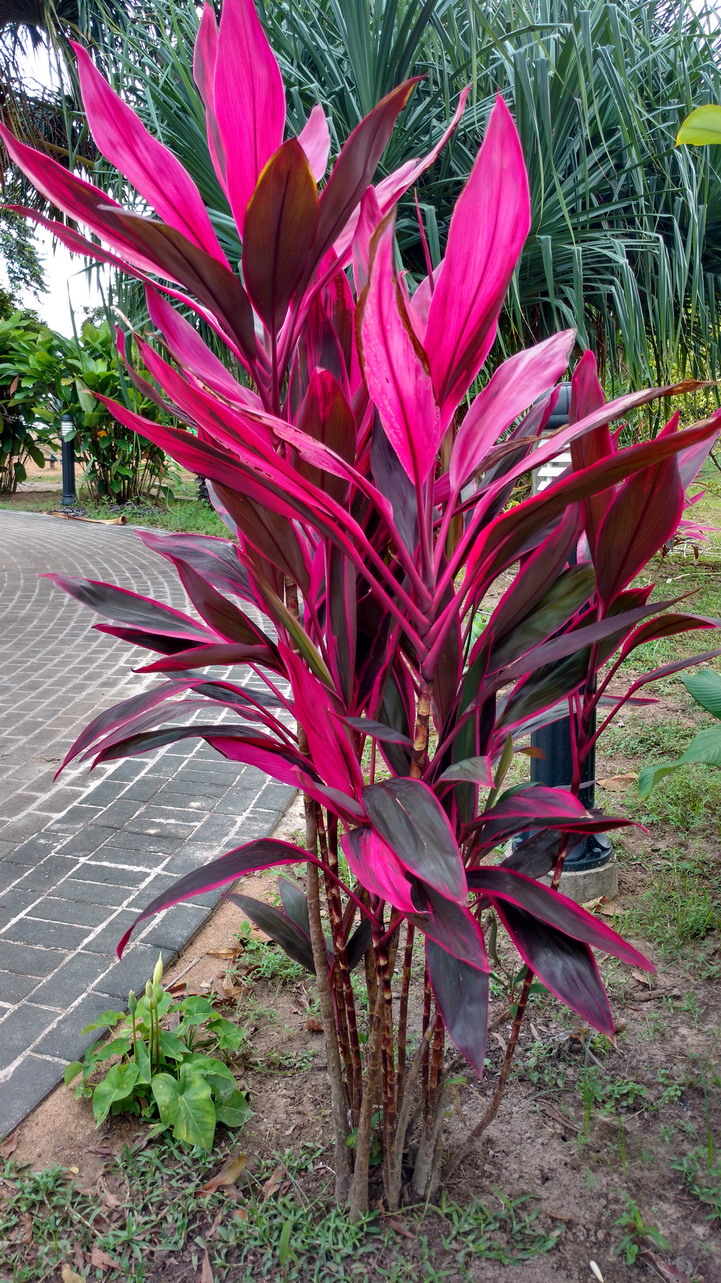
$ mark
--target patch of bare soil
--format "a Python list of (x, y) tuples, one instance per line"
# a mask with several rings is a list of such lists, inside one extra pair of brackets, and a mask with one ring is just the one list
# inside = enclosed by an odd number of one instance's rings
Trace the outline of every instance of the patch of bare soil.
[[(428, 1208), (423, 1217), (409, 1209), (391, 1220), (392, 1241), (369, 1252), (367, 1278), (385, 1277), (399, 1254), (421, 1279), (472, 1280), (511, 1283), (572, 1283), (593, 1278), (592, 1260), (606, 1283), (658, 1278), (677, 1283), (721, 1283), (721, 1232), (679, 1168), (685, 1157), (721, 1135), (720, 1065), (721, 995), (713, 967), (694, 975), (692, 949), (685, 958), (661, 965), (652, 987), (616, 963), (603, 963), (617, 1024), (617, 1047), (604, 1047), (548, 999), (533, 998), (522, 1034), (515, 1070), (499, 1114), (473, 1152), (445, 1187), (446, 1198), (464, 1207), (475, 1197), (492, 1210), (524, 1196), (540, 1211), (535, 1225), (541, 1234), (559, 1233), (551, 1252), (509, 1267), (473, 1255), (462, 1259), (449, 1237), (449, 1215)], [(306, 1199), (329, 1193), (332, 1150), (323, 1040), (310, 1007), (312, 988), (297, 978), (283, 984), (258, 974), (257, 950), (229, 958), (240, 923), (239, 909), (225, 901), (168, 973), (168, 984), (179, 974), (193, 991), (224, 993), (249, 1033), (249, 1050), (240, 1053), (239, 1073), (255, 1110), (238, 1143), (255, 1162), (310, 1142), (322, 1148), (322, 1155), (301, 1191)], [(69, 1088), (59, 1087), (20, 1128), (14, 1159), (40, 1168), (54, 1162), (71, 1169), (81, 1188), (122, 1197), (109, 1178), (109, 1159), (138, 1135), (138, 1122), (113, 1121), (93, 1135), (89, 1103), (74, 1101)], [(481, 1116), (494, 1087), (509, 1030), (507, 1023), (491, 1038), (488, 1073), (482, 1082), (469, 1073), (457, 1086), (447, 1127), (446, 1153), (452, 1153)], [(205, 1278), (187, 1251), (146, 1267), (146, 1283), (174, 1283)], [(622, 872), (621, 911), (642, 888), (650, 872), (637, 864)], [(218, 1210), (198, 1205), (188, 1243), (205, 1241)], [(259, 898), (270, 893), (275, 879), (263, 873), (243, 880), (243, 890)], [(619, 1224), (630, 1204), (663, 1241)], [(285, 816), (279, 835), (292, 837), (301, 825), (299, 808)], [(640, 1248), (635, 1264), (626, 1264), (622, 1239)], [(228, 1279), (250, 1277), (235, 1271), (233, 1244), (227, 1248)], [(228, 1220), (237, 1213), (237, 1203), (228, 1202)], [(239, 1218), (237, 1243), (242, 1243), (243, 1223)]]

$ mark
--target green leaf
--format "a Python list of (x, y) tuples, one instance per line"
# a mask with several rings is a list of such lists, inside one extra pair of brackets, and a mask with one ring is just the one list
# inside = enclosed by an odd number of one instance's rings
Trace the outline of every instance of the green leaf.
[(698, 732), (689, 746), (679, 760), (680, 763), (699, 763), (717, 766), (721, 766), (721, 726), (711, 726)]
[(143, 1082), (150, 1085), (152, 1078), (152, 1071), (148, 1049), (147, 1045), (141, 1037), (136, 1039), (134, 1061), (138, 1067), (139, 1074)]
[(178, 1082), (168, 1074), (157, 1074), (153, 1077), (152, 1090), (159, 1109), (162, 1121), (173, 1128), (173, 1137), (190, 1146), (198, 1145), (207, 1152), (211, 1149), (215, 1132), (216, 1112), (212, 1100), (210, 1087), (201, 1075), (190, 1073)]
[(236, 1088), (221, 1100), (216, 1103), (216, 1115), (217, 1121), (222, 1123), (229, 1127), (238, 1128), (244, 1126), (252, 1114), (247, 1094)]
[(222, 1017), (215, 1017), (208, 1022), (208, 1026), (217, 1040), (220, 1050), (238, 1050), (247, 1038), (245, 1030), (233, 1022)]
[(717, 144), (721, 143), (721, 106), (713, 104), (705, 104), (694, 109), (684, 120), (678, 132), (676, 139), (676, 145), (684, 144), (701, 145)]
[(197, 995), (192, 995), (177, 1004), (183, 1016), (183, 1025), (197, 1025), (205, 1023), (208, 1019), (214, 1015), (214, 1009), (211, 1002), (207, 998)]
[(124, 1017), (125, 1013), (108, 1009), (99, 1015), (94, 1022), (86, 1026), (82, 1031), (83, 1035), (95, 1030), (104, 1028), (113, 1029)]
[(159, 1042), (161, 1054), (169, 1059), (182, 1062), (187, 1055), (187, 1048), (183, 1042), (173, 1033), (161, 1030)]
[(128, 1064), (117, 1064), (111, 1068), (106, 1076), (95, 1088), (93, 1096), (93, 1112), (98, 1126), (105, 1120), (113, 1104), (127, 1099), (132, 1093), (139, 1079), (139, 1070), (133, 1062)]
[(684, 675), (683, 680), (687, 690), (694, 700), (715, 717), (721, 721), (721, 674), (707, 667), (696, 673)]
[(63, 1078), (66, 1085), (72, 1082), (83, 1069), (83, 1063), (76, 1060), (67, 1065), (64, 1071)]

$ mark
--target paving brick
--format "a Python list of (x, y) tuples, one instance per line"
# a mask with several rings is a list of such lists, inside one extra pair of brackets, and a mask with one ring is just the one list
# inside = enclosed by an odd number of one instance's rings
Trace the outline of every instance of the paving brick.
[(178, 848), (183, 839), (179, 836), (174, 834), (160, 833), (149, 835), (144, 833), (132, 832), (126, 829), (118, 830), (118, 840), (122, 842), (122, 846), (144, 851), (150, 854), (160, 854), (169, 855)]
[(132, 894), (131, 889), (114, 884), (97, 882), (82, 881), (75, 879), (68, 879), (62, 886), (62, 893), (67, 898), (109, 907), (120, 907)]
[(99, 882), (132, 888), (140, 885), (148, 876), (144, 869), (131, 869), (105, 863), (86, 861), (76, 871), (75, 880), (90, 882)]
[(37, 1040), (57, 1017), (57, 1013), (47, 1008), (33, 1005), (24, 1000), (8, 1014), (0, 1023), (0, 1069), (5, 1069)]
[(233, 832), (234, 826), (234, 820), (230, 817), (220, 814), (213, 814), (206, 819), (196, 830), (193, 834), (193, 841), (201, 843), (214, 843), (218, 849), (218, 854), (223, 854), (221, 849), (228, 840)]
[(158, 779), (151, 777), (141, 776), (126, 787), (122, 795), (123, 800), (127, 799), (141, 803), (146, 802), (155, 797), (161, 787), (161, 783)]
[(153, 852), (146, 849), (135, 849), (122, 846), (123, 835), (118, 833), (117, 844), (112, 841), (103, 846), (93, 857), (93, 863), (110, 864), (152, 871), (169, 858), (166, 852)]
[(175, 877), (179, 877), (208, 863), (217, 857), (218, 853), (216, 845), (208, 843), (196, 843), (192, 841), (183, 845), (177, 853), (173, 854), (165, 865), (163, 871)]
[(19, 845), (11, 845), (10, 851), (3, 857), (12, 863), (33, 866), (40, 862), (58, 846), (61, 839), (44, 833), (27, 840)]
[(100, 925), (107, 917), (107, 907), (86, 902), (80, 902), (56, 896), (45, 896), (34, 904), (29, 916), (53, 922), (67, 922), (82, 926), (93, 927)]
[(67, 954), (58, 950), (37, 948), (4, 940), (0, 935), (0, 971), (5, 970), (25, 975), (39, 977), (46, 977), (62, 963)]
[(92, 928), (80, 925), (75, 925), (64, 922), (54, 922), (25, 916), (16, 919), (11, 925), (5, 928), (0, 936), (1, 940), (11, 940), (46, 948), (54, 948), (72, 950), (79, 948)]
[(59, 849), (63, 855), (71, 855), (84, 856), (92, 854), (98, 850), (106, 840), (115, 833), (115, 829), (105, 828), (96, 822), (66, 837)]
[[(82, 950), (68, 958), (64, 965), (51, 976), (40, 984), (32, 993), (32, 1001), (50, 1007), (64, 1011), (85, 991), (91, 988), (113, 960), (92, 952)], [(0, 981), (0, 995), (4, 987)], [(39, 985), (35, 979), (32, 985)]]
[(34, 1049), (38, 1054), (57, 1056), (69, 1061), (80, 1058), (87, 1047), (92, 1045), (104, 1036), (102, 1030), (85, 1034), (81, 1031), (105, 1011), (108, 1005), (103, 995), (90, 991), (40, 1040)]
[(14, 1006), (29, 994), (39, 983), (38, 977), (23, 975), (8, 971), (0, 971), (0, 1001)]
[(11, 821), (0, 828), (0, 841), (15, 841), (19, 843), (37, 834), (47, 823), (48, 817), (38, 812), (30, 812)]
[(13, 888), (0, 894), (0, 932), (16, 917), (22, 913), (38, 900), (39, 892), (31, 889), (21, 890)]
[(95, 983), (94, 992), (126, 1002), (129, 990), (139, 993), (144, 989), (147, 980), (151, 978), (159, 953), (162, 952), (164, 967), (170, 964), (176, 954), (175, 950), (164, 949), (160, 950), (140, 943), (129, 949), (121, 961), (117, 962), (109, 972)]
[(133, 910), (122, 910), (107, 921), (100, 931), (90, 937), (82, 947), (85, 952), (104, 957), (108, 966), (115, 961), (118, 942), (125, 932), (133, 923), (137, 917), (138, 909)]
[(62, 1078), (63, 1065), (28, 1054), (14, 1071), (10, 1078), (0, 1085), (0, 1136), (8, 1136), (23, 1120), (55, 1087)]
[(64, 879), (78, 868), (78, 861), (72, 858), (65, 858), (59, 855), (51, 855), (36, 866), (31, 868), (18, 879), (16, 885), (18, 890), (36, 889), (39, 894), (46, 892), (49, 888), (57, 886)]
[(131, 799), (126, 799), (124, 796), (102, 809), (102, 827), (107, 828), (120, 829), (137, 814), (142, 804)]
[(199, 907), (186, 904), (179, 904), (172, 907), (152, 922), (149, 930), (143, 934), (143, 943), (179, 951), (198, 930), (206, 919), (212, 906)]

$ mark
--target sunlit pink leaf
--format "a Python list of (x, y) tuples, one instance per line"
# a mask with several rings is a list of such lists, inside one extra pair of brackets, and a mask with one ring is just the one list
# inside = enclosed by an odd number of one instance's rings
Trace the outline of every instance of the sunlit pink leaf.
[(467, 183), (458, 200), (451, 219), (446, 253), (430, 306), (424, 346), (428, 352), (436, 395), (445, 427), (487, 357), (495, 337), (499, 312), (530, 226), (530, 202), (526, 170), (517, 131), (505, 103), (499, 96), (491, 113), (482, 146)]
[(219, 135), (225, 158), (227, 191), (236, 224), (242, 239), (246, 209), (262, 170), (270, 158), (282, 143), (285, 123), (285, 95), (280, 70), (257, 15), (254, 0), (223, 0), (215, 64), (214, 103)]
[(352, 872), (366, 890), (386, 901), (402, 912), (416, 913), (416, 909), (411, 898), (411, 885), (405, 872), (390, 846), (370, 827), (360, 826), (342, 835), (341, 841), (342, 848)]
[(298, 136), (298, 141), (306, 154), (313, 177), (317, 183), (324, 177), (327, 167), (330, 149), (330, 134), (327, 117), (321, 105), (317, 104), (312, 110), (306, 124)]

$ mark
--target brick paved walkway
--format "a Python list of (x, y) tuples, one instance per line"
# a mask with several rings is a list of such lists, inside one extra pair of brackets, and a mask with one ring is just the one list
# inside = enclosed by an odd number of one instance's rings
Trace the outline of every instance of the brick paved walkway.
[(117, 940), (139, 909), (171, 881), (240, 842), (270, 833), (293, 794), (252, 768), (226, 762), (205, 745), (188, 742), (88, 773), (86, 767), (71, 768), (55, 783), (53, 775), (73, 739), (96, 712), (139, 691), (150, 679), (130, 670), (148, 656), (91, 628), (98, 617), (37, 575), (46, 569), (105, 580), (189, 609), (170, 564), (149, 552), (130, 528), (64, 522), (47, 516), (0, 511), (0, 1137), (10, 1131), (60, 1080), (66, 1063), (78, 1057), (93, 1039), (78, 1032), (106, 1008), (145, 986), (160, 948), (169, 962), (197, 931), (220, 894), (205, 895), (199, 903), (174, 906), (139, 931), (120, 964), (114, 959)]

